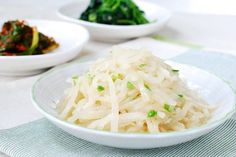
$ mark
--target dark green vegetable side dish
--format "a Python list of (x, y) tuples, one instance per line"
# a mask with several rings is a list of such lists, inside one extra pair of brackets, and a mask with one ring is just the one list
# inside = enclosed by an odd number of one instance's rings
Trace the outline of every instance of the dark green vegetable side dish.
[(86, 21), (98, 23), (114, 25), (135, 25), (146, 24), (150, 22), (145, 18), (144, 13), (132, 0), (91, 0), (89, 5), (87, 9), (81, 14), (80, 19)]

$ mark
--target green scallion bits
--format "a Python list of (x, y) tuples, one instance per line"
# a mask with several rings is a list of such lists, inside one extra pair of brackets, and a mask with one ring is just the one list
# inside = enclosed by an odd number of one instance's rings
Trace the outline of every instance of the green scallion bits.
[(174, 107), (166, 103), (165, 103), (163, 108), (168, 112), (172, 112), (176, 109)]
[(147, 90), (151, 91), (151, 88), (146, 84), (144, 84), (144, 86)]
[(112, 78), (113, 82), (117, 80), (118, 79), (122, 79), (122, 74), (118, 73), (120, 74), (114, 75), (112, 75)]
[(140, 64), (139, 67), (142, 68), (146, 66), (146, 64)]
[(72, 80), (74, 85), (76, 85), (77, 80), (78, 82), (79, 76), (75, 75), (76, 76), (72, 76)]
[(127, 83), (127, 88), (130, 89), (134, 89), (135, 87), (129, 80)]
[(98, 87), (97, 85), (97, 90), (100, 92), (104, 91), (105, 89), (103, 86), (99, 85)]
[(72, 77), (73, 80), (76, 80), (80, 77), (77, 75), (73, 76)]
[(157, 115), (157, 111), (153, 110), (150, 110), (147, 114), (148, 119), (149, 118), (153, 117)]
[(116, 75), (112, 75), (112, 80), (113, 82), (117, 80), (118, 78)]

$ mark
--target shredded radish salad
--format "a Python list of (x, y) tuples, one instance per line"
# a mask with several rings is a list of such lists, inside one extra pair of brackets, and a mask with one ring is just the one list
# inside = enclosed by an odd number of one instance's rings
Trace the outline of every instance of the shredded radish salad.
[(111, 54), (105, 58), (99, 59), (89, 68), (88, 72), (82, 75), (75, 75), (70, 78), (71, 87), (65, 91), (65, 97), (57, 104), (57, 109), (61, 118), (71, 123), (74, 123), (88, 128), (116, 132), (126, 132), (153, 133), (177, 131), (200, 126), (206, 123), (209, 119), (213, 110), (205, 101), (198, 96), (197, 92), (190, 89), (184, 81), (180, 78), (178, 69), (174, 69), (163, 61), (145, 50), (138, 50), (122, 49), (117, 47), (112, 49)]

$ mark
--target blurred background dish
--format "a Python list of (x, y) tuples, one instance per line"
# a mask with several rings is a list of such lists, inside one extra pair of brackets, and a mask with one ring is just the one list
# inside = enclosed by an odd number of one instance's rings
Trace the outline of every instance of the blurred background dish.
[(55, 41), (53, 37), (50, 37), (40, 32), (36, 26), (30, 27), (25, 20), (13, 20), (12, 21), (8, 21), (3, 24), (2, 29), (0, 33), (0, 56), (18, 56), (35, 55), (39, 55), (46, 54), (51, 52), (59, 47), (59, 44)]
[(63, 6), (58, 10), (58, 15), (62, 18), (68, 21), (83, 25), (84, 26), (88, 29), (91, 34), (91, 38), (101, 41), (105, 41), (109, 42), (126, 40), (132, 38), (144, 36), (152, 34), (156, 32), (162, 28), (166, 23), (170, 17), (171, 15), (169, 11), (164, 8), (161, 7), (154, 3), (150, 2), (142, 1), (138, 0), (134, 0), (134, 3), (143, 11), (145, 16), (150, 23), (145, 24), (133, 25), (113, 25), (90, 22), (82, 20), (79, 19), (81, 15), (86, 9), (91, 1), (87, 0), (85, 1), (81, 1), (74, 3), (70, 3)]
[[(25, 20), (31, 26), (36, 26), (39, 32), (40, 32), (54, 38), (58, 43), (59, 47), (53, 50), (49, 53), (38, 55), (34, 55), (12, 56), (0, 56), (0, 75), (15, 76), (32, 75), (40, 72), (44, 69), (60, 64), (64, 63), (72, 59), (78, 55), (84, 44), (88, 41), (89, 37), (88, 31), (84, 27), (77, 25), (69, 23), (56, 21), (38, 20)], [(3, 24), (7, 20), (1, 20), (0, 25), (1, 29)]]

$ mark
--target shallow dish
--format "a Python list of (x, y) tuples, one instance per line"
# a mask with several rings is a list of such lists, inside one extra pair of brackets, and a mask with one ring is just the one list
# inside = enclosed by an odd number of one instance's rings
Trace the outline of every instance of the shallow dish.
[(92, 38), (96, 39), (97, 40), (114, 42), (136, 37), (145, 36), (153, 33), (156, 32), (165, 25), (171, 15), (169, 11), (159, 6), (154, 3), (147, 2), (143, 0), (134, 0), (134, 1), (145, 13), (145, 15), (150, 22), (149, 24), (136, 25), (124, 26), (101, 24), (89, 22), (78, 19), (83, 11), (86, 9), (89, 3), (89, 0), (85, 0), (85, 1), (76, 2), (76, 3), (67, 4), (61, 7), (58, 11), (58, 16), (68, 21), (83, 25), (84, 26), (88, 29), (91, 34)]
[(197, 88), (204, 100), (210, 104), (218, 107), (214, 112), (212, 117), (207, 124), (200, 127), (189, 129), (183, 131), (163, 133), (154, 134), (134, 133), (114, 133), (89, 129), (72, 124), (58, 118), (57, 112), (55, 110), (55, 104), (63, 95), (64, 90), (69, 87), (69, 84), (65, 82), (66, 79), (76, 74), (80, 74), (86, 72), (90, 64), (90, 62), (70, 64), (53, 70), (48, 72), (40, 79), (36, 82), (32, 89), (32, 100), (36, 108), (49, 120), (57, 126), (70, 134), (74, 135), (74, 136), (91, 142), (108, 146), (122, 148), (141, 149), (161, 147), (173, 145), (189, 141), (208, 133), (231, 117), (235, 110), (235, 95), (231, 88), (223, 81), (212, 74), (194, 67), (167, 61), (169, 62), (166, 62), (176, 69), (180, 69), (180, 76), (186, 79), (191, 88)]
[[(83, 45), (88, 41), (89, 37), (88, 31), (84, 27), (77, 25), (65, 22), (54, 21), (42, 20), (31, 20), (27, 19), (26, 22), (31, 26), (36, 26), (39, 31), (50, 37), (52, 37), (58, 42), (60, 46), (56, 49), (49, 53), (40, 55), (22, 56), (0, 56), (0, 75), (15, 76), (32, 75), (40, 72), (44, 69), (60, 64), (64, 63), (72, 59), (78, 55)], [(0, 28), (2, 28), (2, 25), (6, 20), (0, 22)]]

